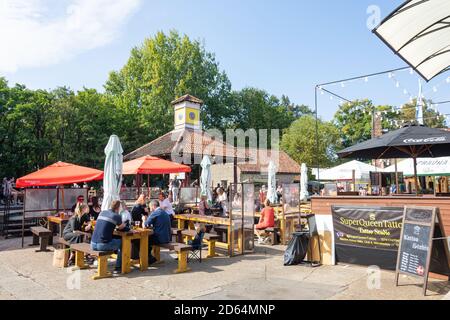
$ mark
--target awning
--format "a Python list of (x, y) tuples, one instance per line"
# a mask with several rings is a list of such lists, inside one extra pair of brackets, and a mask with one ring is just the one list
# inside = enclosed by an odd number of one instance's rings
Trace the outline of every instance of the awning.
[(428, 81), (440, 74), (448, 70), (450, 66), (450, 0), (408, 0), (386, 18), (373, 32), (388, 45), (394, 52), (419, 73), (422, 77)]
[(53, 186), (77, 183), (88, 182), (96, 180), (103, 180), (103, 171), (90, 168), (62, 162), (59, 162), (37, 171), (21, 178), (17, 179), (16, 184), (16, 188), (22, 188), (44, 186)]
[(191, 168), (188, 166), (172, 162), (155, 157), (150, 156), (146, 156), (138, 159), (126, 162), (123, 165), (123, 175), (127, 175), (148, 174), (153, 175), (164, 174), (183, 173), (187, 173), (191, 172)]
[[(417, 176), (450, 176), (450, 157), (443, 157), (439, 158), (417, 158)], [(414, 164), (413, 159), (406, 159), (398, 163), (397, 168), (397, 172), (402, 172), (404, 176), (414, 176)], [(386, 172), (395, 172), (395, 164), (383, 170)]]
[(323, 181), (351, 181), (353, 178), (353, 170), (355, 170), (355, 179), (358, 181), (370, 181), (370, 172), (374, 172), (382, 170), (374, 166), (358, 161), (354, 160), (332, 168), (328, 169), (320, 172), (320, 179)]

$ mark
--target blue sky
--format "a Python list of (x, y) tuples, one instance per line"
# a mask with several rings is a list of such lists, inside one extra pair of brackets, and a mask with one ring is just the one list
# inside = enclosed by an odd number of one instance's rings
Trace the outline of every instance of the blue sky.
[[(32, 6), (25, 0), (14, 0), (27, 3), (23, 6), (29, 11), (31, 20), (38, 14), (40, 22), (47, 23), (67, 14), (74, 4), (82, 9), (79, 13), (82, 19), (80, 32), (56, 31), (49, 35), (43, 32), (32, 36), (45, 39), (51, 46), (54, 42), (52, 37), (57, 37), (58, 49), (48, 54), (32, 49), (41, 44), (31, 39), (22, 42), (20, 37), (25, 37), (20, 28), (10, 28), (8, 34), (23, 45), (17, 49), (23, 59), (17, 62), (17, 70), (0, 71), (12, 84), (18, 82), (33, 88), (49, 89), (64, 85), (76, 90), (84, 86), (102, 89), (110, 71), (120, 69), (125, 63), (132, 47), (141, 44), (145, 37), (151, 36), (160, 30), (166, 31), (175, 29), (205, 43), (207, 50), (215, 53), (222, 69), (226, 71), (235, 89), (252, 86), (264, 89), (275, 95), (287, 94), (293, 102), (314, 105), (314, 84), (405, 66), (367, 27), (368, 14), (367, 10), (370, 5), (379, 6), (382, 18), (403, 2), (399, 0), (317, 0), (313, 1), (297, 0), (276, 1), (236, 0), (155, 1), (135, 0), (124, 3), (124, 0), (108, 0), (121, 3), (110, 7), (107, 0), (63, 0), (28, 0)], [(408, 101), (410, 96), (417, 95), (418, 87), (417, 75), (407, 72), (396, 73), (393, 79), (386, 76), (370, 79), (367, 83), (363, 81), (341, 84), (328, 88), (350, 99), (370, 97), (375, 103), (398, 105)], [(426, 97), (439, 101), (450, 100), (446, 76), (435, 79), (425, 86)], [(329, 95), (319, 95), (319, 115), (330, 120), (337, 109), (338, 99), (330, 100)], [(445, 113), (445, 105), (439, 109)], [(104, 13), (108, 18), (100, 18)], [(61, 29), (57, 23), (55, 30)], [(41, 53), (41, 58), (33, 61)]]

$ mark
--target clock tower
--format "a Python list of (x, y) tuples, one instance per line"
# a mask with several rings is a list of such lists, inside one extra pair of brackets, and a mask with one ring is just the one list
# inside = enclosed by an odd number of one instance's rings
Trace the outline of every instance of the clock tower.
[(190, 95), (185, 95), (173, 101), (172, 104), (174, 108), (174, 114), (175, 118), (174, 120), (175, 130), (182, 130), (187, 129), (202, 130), (202, 124), (200, 118), (200, 109), (203, 104), (203, 101), (197, 98)]

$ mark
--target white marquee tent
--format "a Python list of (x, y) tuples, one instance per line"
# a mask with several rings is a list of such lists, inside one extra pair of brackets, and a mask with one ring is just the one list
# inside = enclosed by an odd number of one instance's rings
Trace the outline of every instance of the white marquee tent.
[[(444, 157), (440, 158), (417, 158), (417, 172), (418, 176), (450, 176), (450, 157)], [(402, 172), (404, 176), (414, 176), (414, 168), (412, 159), (406, 159), (398, 163), (397, 168), (397, 172)], [(384, 170), (386, 172), (395, 172), (395, 165), (389, 167)]]
[(351, 181), (353, 178), (353, 170), (355, 170), (355, 181), (370, 181), (370, 172), (380, 172), (380, 169), (372, 165), (368, 164), (355, 160), (348, 162), (343, 164), (320, 172), (320, 179), (323, 181)]

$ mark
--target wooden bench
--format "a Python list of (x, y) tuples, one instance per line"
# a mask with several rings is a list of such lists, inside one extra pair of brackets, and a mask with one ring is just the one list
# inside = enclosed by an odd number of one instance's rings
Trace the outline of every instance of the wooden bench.
[(171, 232), (172, 237), (176, 237), (176, 242), (179, 243), (183, 243), (182, 229), (174, 228), (173, 229), (172, 227)]
[(228, 233), (228, 228), (225, 226), (218, 225), (214, 225), (213, 229), (217, 234), (218, 235), (221, 242), (227, 243)]
[[(203, 241), (207, 243), (208, 245), (208, 254), (207, 258), (211, 258), (219, 256), (217, 255), (215, 250), (217, 241), (220, 240), (220, 236), (218, 235), (213, 234), (205, 233), (203, 239)], [(197, 233), (195, 230), (183, 230), (181, 234), (185, 237), (186, 241), (194, 239)]]
[(90, 267), (85, 264), (84, 259), (85, 254), (89, 254), (89, 255), (97, 257), (98, 263), (97, 274), (92, 277), (93, 280), (95, 280), (112, 277), (112, 275), (107, 269), (108, 259), (113, 253), (113, 251), (95, 251), (91, 249), (90, 244), (84, 243), (77, 244), (73, 244), (70, 246), (71, 250), (75, 251), (75, 268), (83, 269), (87, 269)]
[(42, 227), (31, 227), (30, 230), (32, 232), (33, 236), (33, 242), (30, 246), (35, 246), (40, 245), (40, 250), (36, 250), (36, 252), (48, 252), (47, 246), (53, 244), (53, 237), (52, 233), (49, 229)]
[(152, 253), (155, 258), (159, 263), (161, 261), (160, 254), (160, 249), (163, 248), (167, 249), (170, 251), (176, 251), (178, 258), (178, 268), (173, 273), (182, 273), (190, 271), (190, 268), (187, 267), (188, 253), (192, 250), (192, 246), (179, 243), (172, 242), (167, 244), (152, 245)]
[(279, 243), (278, 238), (278, 234), (280, 230), (279, 228), (274, 227), (272, 228), (268, 228), (264, 230), (265, 232), (269, 234), (269, 238), (271, 239), (271, 244), (274, 245), (278, 245)]
[(67, 241), (63, 238), (62, 237), (58, 237), (56, 240), (55, 246), (59, 247), (61, 249), (66, 249), (71, 247), (71, 243)]

